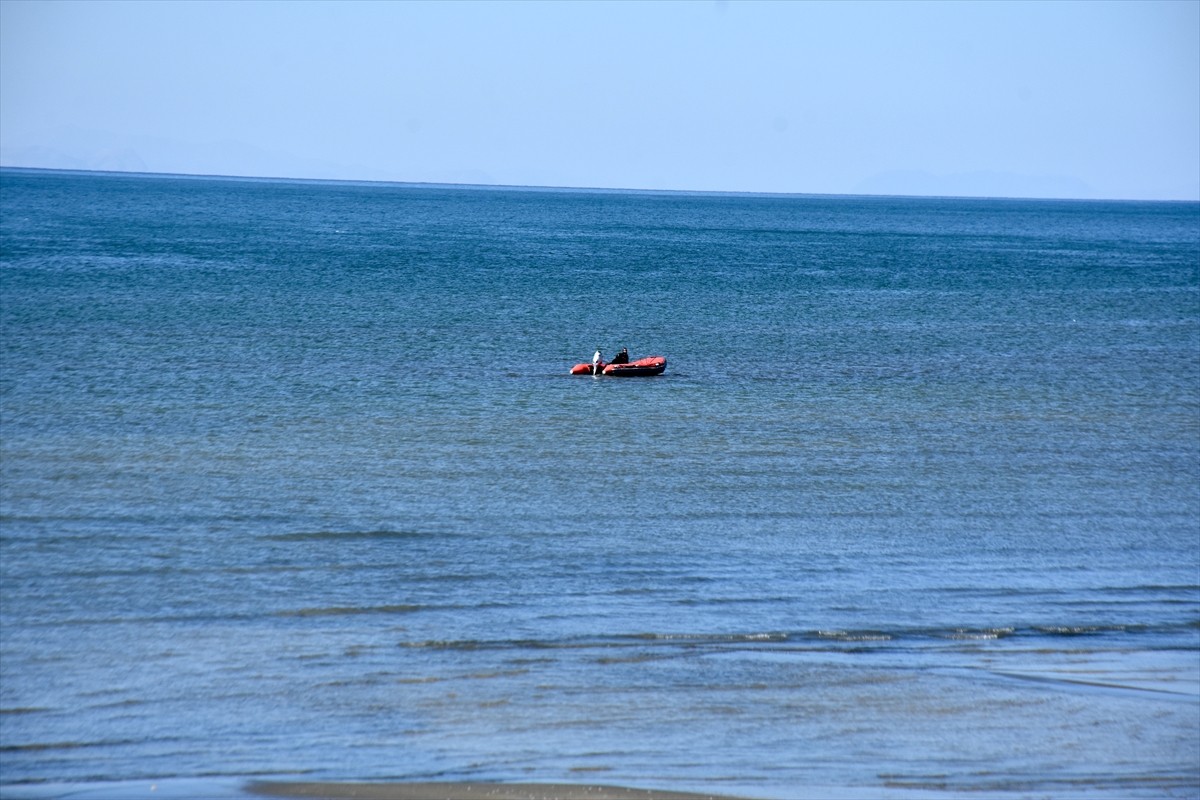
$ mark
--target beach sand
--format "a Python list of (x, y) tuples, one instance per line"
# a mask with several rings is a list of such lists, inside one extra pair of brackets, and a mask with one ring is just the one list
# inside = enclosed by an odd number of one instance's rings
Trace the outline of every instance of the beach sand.
[(612, 786), (584, 784), (506, 784), (451, 782), (393, 783), (259, 782), (249, 787), (253, 793), (266, 797), (289, 798), (318, 798), (322, 800), (736, 800), (727, 796), (720, 795), (632, 789)]

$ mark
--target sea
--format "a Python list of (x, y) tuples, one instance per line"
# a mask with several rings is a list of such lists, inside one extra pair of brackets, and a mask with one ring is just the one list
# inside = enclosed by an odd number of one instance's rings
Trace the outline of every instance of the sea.
[[(258, 780), (552, 782), (714, 793), (752, 798), (1200, 798), (1200, 204), (560, 190), (8, 170), (0, 170), (0, 797), (241, 797)], [(668, 360), (657, 378), (570, 376), (571, 366), (620, 349)]]

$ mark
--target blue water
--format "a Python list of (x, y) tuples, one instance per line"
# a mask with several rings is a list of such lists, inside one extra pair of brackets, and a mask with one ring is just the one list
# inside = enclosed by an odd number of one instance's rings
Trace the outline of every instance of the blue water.
[[(1200, 204), (577, 192), (177, 178), (2, 170), (0, 181), (0, 791), (5, 797), (197, 779), (234, 794), (250, 779), (563, 781), (716, 792), (746, 796), (1200, 797)], [(668, 358), (660, 378), (595, 378), (566, 374), (597, 347)]]

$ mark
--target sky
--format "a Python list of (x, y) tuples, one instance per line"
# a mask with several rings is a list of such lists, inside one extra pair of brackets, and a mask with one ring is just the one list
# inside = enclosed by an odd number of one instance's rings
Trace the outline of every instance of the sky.
[(804, 2), (740, 0), (475, 2), (138, 0), (0, 0), (0, 165), (274, 177), (676, 190), (843, 194), (914, 194), (1200, 200), (1200, 0), (936, 2)]

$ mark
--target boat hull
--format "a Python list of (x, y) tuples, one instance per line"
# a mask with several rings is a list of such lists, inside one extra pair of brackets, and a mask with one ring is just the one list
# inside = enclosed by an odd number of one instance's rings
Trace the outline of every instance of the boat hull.
[[(643, 377), (660, 375), (665, 371), (666, 363), (665, 357), (659, 356), (651, 356), (623, 364), (600, 363), (601, 374), (612, 377)], [(571, 375), (592, 375), (592, 363), (580, 363), (571, 368)]]

